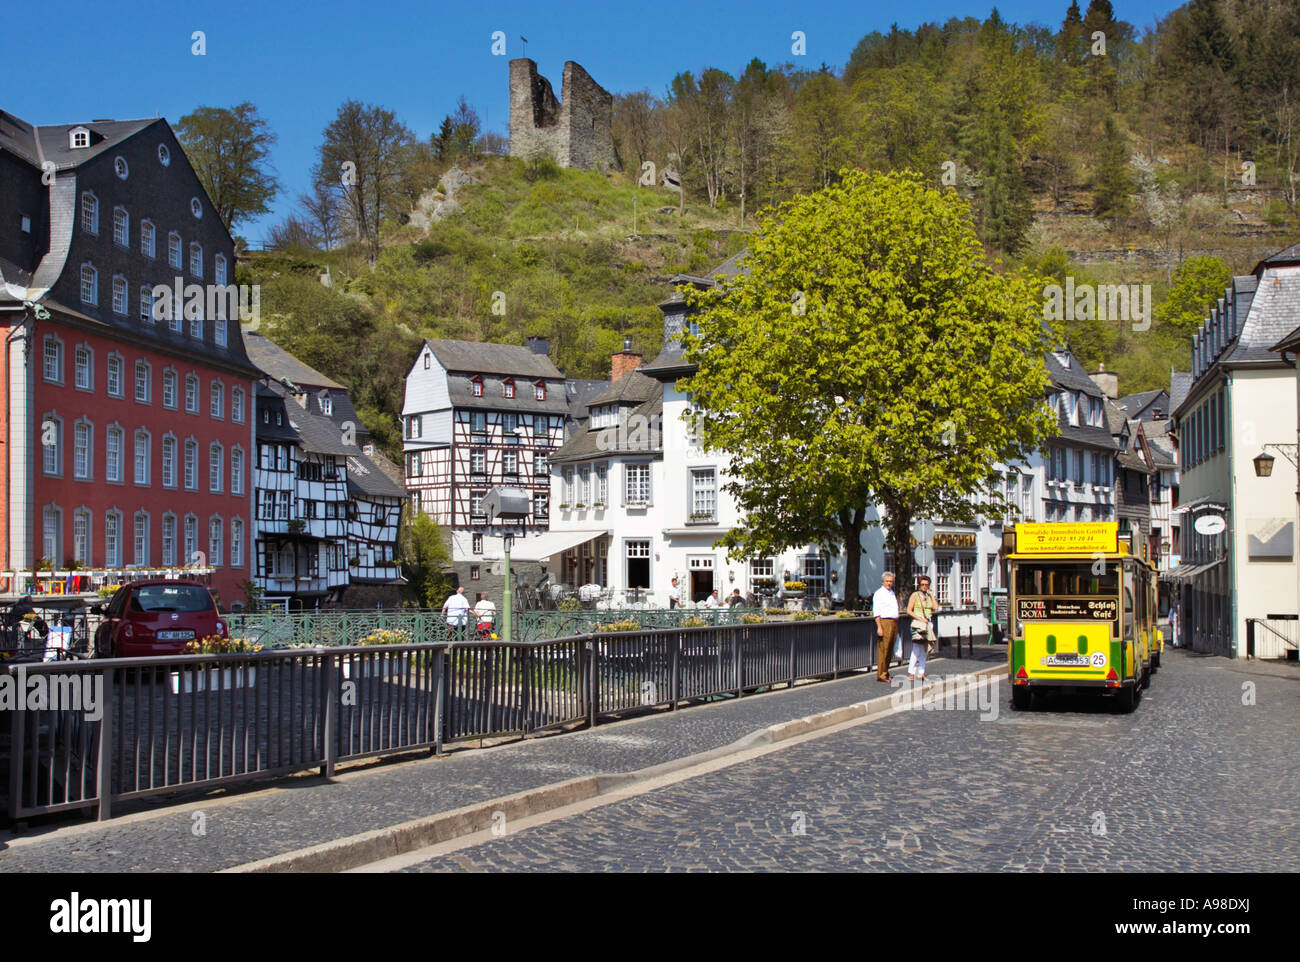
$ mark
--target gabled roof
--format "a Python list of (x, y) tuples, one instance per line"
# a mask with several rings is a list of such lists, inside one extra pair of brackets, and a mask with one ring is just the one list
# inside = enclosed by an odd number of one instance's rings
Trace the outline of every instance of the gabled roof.
[(302, 388), (323, 388), (346, 390), (344, 386), (306, 364), (261, 334), (249, 332), (241, 328), (245, 349), (252, 364), (277, 382), (285, 379)]
[(536, 400), (533, 391), (533, 382), (520, 378), (515, 385), (515, 397), (507, 398), (504, 394), (504, 384), (508, 378), (500, 376), (482, 376), (483, 396), (474, 396), (472, 385), (476, 378), (465, 374), (448, 374), (447, 379), (448, 395), (453, 406), (458, 407), (498, 410), (513, 410), (524, 414), (537, 413), (561, 414), (568, 413), (569, 405), (567, 394), (558, 383), (547, 385), (545, 401)]
[(662, 391), (660, 390), (627, 414), (624, 428), (599, 429), (590, 427), (588, 422), (581, 425), (549, 459), (550, 463), (560, 463), (621, 454), (645, 454), (656, 455), (662, 453)]
[(1168, 393), (1164, 388), (1134, 393), (1120, 398), (1117, 403), (1123, 410), (1127, 417), (1142, 420), (1150, 420), (1155, 410), (1159, 409), (1162, 417), (1168, 416), (1171, 409), (1168, 403)]
[(1294, 352), (1300, 349), (1300, 327), (1298, 327), (1269, 349), (1276, 352), (1284, 351)]
[(1054, 387), (1067, 390), (1078, 391), (1095, 398), (1104, 399), (1105, 395), (1101, 389), (1084, 370), (1078, 359), (1067, 350), (1059, 352), (1049, 352), (1046, 356), (1047, 372)]
[(282, 399), (287, 425), (296, 435), (299, 444), (308, 452), (329, 455), (361, 455), (360, 448), (354, 444), (345, 444), (343, 440), (344, 432), (330, 419), (310, 412), (300, 405), (291, 392), (281, 383), (273, 382), (259, 384), (259, 396), (265, 391)]
[(1260, 261), (1252, 273), (1258, 275), (1264, 267), (1290, 265), (1300, 265), (1300, 243), (1296, 243)]
[(562, 375), (548, 356), (536, 353), (524, 346), (438, 339), (429, 339), (424, 342), (432, 350), (441, 365), (450, 372), (532, 378), (560, 379)]
[(609, 385), (608, 380), (572, 379), (566, 379), (564, 387), (569, 409), (569, 416), (575, 420), (584, 419), (590, 400), (605, 390)]
[[(158, 122), (160, 118), (122, 121), (97, 121), (75, 124), (46, 125), (35, 128), (42, 156), (45, 161), (53, 161), (60, 169), (76, 167), (115, 147), (136, 133)], [(69, 132), (80, 127), (88, 128), (91, 133), (90, 146), (74, 149), (69, 146)]]
[(598, 406), (618, 403), (623, 404), (640, 404), (654, 396), (661, 394), (662, 388), (660, 383), (635, 369), (622, 376), (618, 381), (606, 385), (605, 389), (591, 398), (587, 403), (588, 408)]
[(1278, 357), (1269, 349), (1300, 325), (1300, 263), (1291, 266), (1268, 267), (1260, 279), (1234, 347), (1220, 358), (1227, 363), (1260, 362), (1277, 363)]

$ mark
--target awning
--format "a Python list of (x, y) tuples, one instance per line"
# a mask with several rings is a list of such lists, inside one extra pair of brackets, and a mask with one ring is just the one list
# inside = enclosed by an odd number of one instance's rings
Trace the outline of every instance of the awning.
[(1207, 509), (1211, 509), (1223, 512), (1227, 512), (1227, 505), (1216, 503), (1211, 497), (1204, 497), (1191, 500), (1171, 509), (1171, 515), (1189, 511), (1197, 511)]
[(1199, 564), (1191, 563), (1185, 563), (1167, 572), (1161, 573), (1160, 577), (1168, 581), (1189, 582), (1225, 561), (1227, 558), (1220, 558), (1208, 563)]
[(533, 537), (516, 540), (510, 554), (512, 561), (540, 562), (586, 542), (610, 535), (611, 529), (593, 530), (553, 531)]

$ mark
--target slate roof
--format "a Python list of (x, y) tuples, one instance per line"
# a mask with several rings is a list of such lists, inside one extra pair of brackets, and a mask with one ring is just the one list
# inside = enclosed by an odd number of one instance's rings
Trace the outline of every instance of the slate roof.
[(1163, 389), (1157, 389), (1126, 395), (1118, 400), (1118, 404), (1129, 418), (1146, 421), (1154, 419), (1153, 410), (1160, 409), (1162, 418), (1168, 415), (1171, 409), (1168, 403), (1168, 392)]
[(1148, 437), (1148, 446), (1151, 452), (1154, 468), (1178, 468), (1177, 458), (1170, 439), (1167, 434), (1159, 437)]
[[(131, 136), (157, 122), (160, 118), (115, 121), (111, 120), (37, 126), (26, 122), (7, 112), (0, 111), (0, 148), (6, 149), (37, 167), (41, 167), (43, 161), (52, 161), (59, 170), (72, 169), (115, 147)], [(69, 147), (69, 131), (83, 126), (92, 133), (89, 147), (73, 149)]]
[(347, 456), (348, 472), (348, 485), (350, 493), (359, 493), (375, 497), (406, 498), (405, 487), (389, 477), (371, 457), (358, 453)]
[(482, 396), (474, 396), (471, 386), (474, 378), (467, 374), (447, 374), (447, 386), (452, 405), (461, 408), (479, 408), (500, 411), (514, 411), (526, 413), (566, 414), (570, 406), (566, 391), (557, 384), (547, 384), (545, 401), (537, 401), (533, 392), (533, 382), (521, 379), (516, 381), (514, 398), (507, 398), (504, 394), (505, 377), (482, 375), (483, 389)]
[(308, 387), (347, 390), (344, 386), (306, 364), (261, 334), (243, 331), (244, 346), (250, 361), (261, 371), (278, 381), (286, 378), (299, 387)]
[(628, 373), (612, 384), (607, 383), (605, 389), (587, 401), (588, 408), (603, 405), (618, 403), (622, 404), (631, 403), (640, 404), (652, 397), (661, 394), (662, 388), (660, 383), (637, 370)]
[[(287, 388), (277, 382), (262, 382), (259, 386), (259, 396), (263, 396), (264, 391), (281, 399), (286, 416), (287, 425), (296, 435), (296, 439), (307, 452), (329, 455), (361, 455), (360, 449), (356, 444), (348, 445), (343, 443), (343, 431), (331, 419), (310, 412), (302, 407)], [(268, 427), (259, 423), (259, 428)]]
[(1278, 357), (1269, 349), (1300, 326), (1300, 265), (1279, 267), (1269, 267), (1260, 280), (1235, 346), (1221, 359), (1230, 364), (1262, 362), (1277, 363)]
[(1170, 412), (1177, 410), (1186, 398), (1192, 384), (1193, 376), (1190, 372), (1180, 372), (1172, 371), (1171, 375), (1170, 390)]
[(1104, 407), (1108, 429), (1113, 437), (1122, 434), (1128, 419), (1124, 410), (1117, 402), (1109, 399), (1105, 402)]
[[(1067, 351), (1047, 353), (1046, 358), (1047, 371), (1053, 385), (1059, 388), (1081, 392), (1090, 397), (1105, 399), (1105, 394), (1086, 372), (1076, 358)], [(1068, 366), (1064, 363), (1058, 353), (1068, 359)]]
[[(582, 424), (549, 459), (550, 463), (562, 463), (603, 456), (623, 454), (658, 454), (662, 452), (662, 390), (631, 410), (627, 416), (629, 428), (611, 433), (603, 429), (594, 429)], [(611, 438), (616, 443), (609, 445)], [(645, 430), (639, 425), (647, 425)]]
[(1288, 351), (1293, 352), (1300, 347), (1300, 327), (1298, 327), (1285, 337), (1271, 348), (1272, 351)]
[(1261, 269), (1268, 266), (1295, 265), (1300, 265), (1300, 243), (1297, 243), (1274, 254), (1260, 262), (1253, 273), (1259, 274)]
[(535, 353), (527, 347), (522, 346), (439, 339), (429, 339), (425, 341), (439, 361), (449, 372), (485, 375), (498, 375), (531, 378), (561, 379), (563, 376), (548, 356)]
[(606, 389), (609, 385), (608, 380), (566, 379), (565, 384), (565, 390), (569, 408), (569, 414), (572, 419), (579, 420), (586, 417), (586, 413), (591, 399)]

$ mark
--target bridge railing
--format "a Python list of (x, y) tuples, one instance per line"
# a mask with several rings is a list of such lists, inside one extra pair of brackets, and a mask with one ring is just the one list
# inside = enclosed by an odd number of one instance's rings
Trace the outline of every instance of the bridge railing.
[(237, 782), (319, 767), (328, 777), (339, 763), (381, 754), (426, 749), (439, 753), (445, 744), (463, 739), (524, 734), (586, 722), (640, 707), (672, 705), (691, 699), (825, 677), (872, 665), (873, 624), (863, 617), (600, 632), (550, 640), (433, 642), (360, 646), (268, 649), (257, 653), (110, 659), (0, 667), (22, 703), (0, 714), (0, 759), (7, 761), (5, 807), (10, 818), (91, 807), (104, 819), (118, 801)]

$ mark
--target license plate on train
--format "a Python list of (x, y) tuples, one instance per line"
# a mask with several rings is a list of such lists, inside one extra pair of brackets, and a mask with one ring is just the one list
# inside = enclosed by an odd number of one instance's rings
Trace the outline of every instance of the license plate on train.
[(1090, 666), (1089, 658), (1085, 655), (1070, 653), (1064, 654), (1050, 655), (1043, 659), (1043, 664), (1049, 666), (1059, 666), (1086, 667)]
[(161, 641), (189, 641), (194, 639), (196, 633), (192, 630), (170, 630), (166, 631), (159, 631), (156, 637)]

